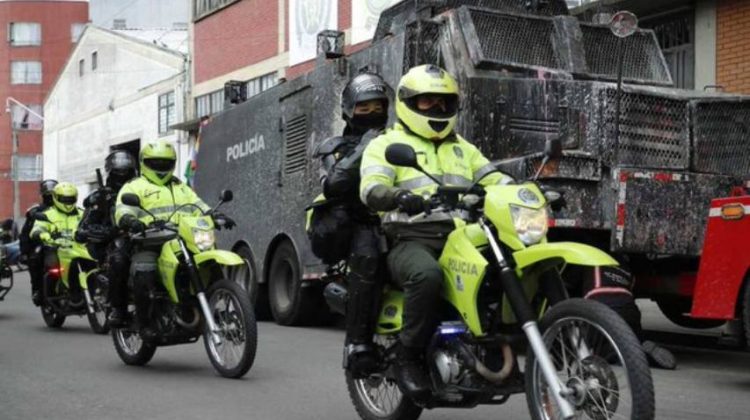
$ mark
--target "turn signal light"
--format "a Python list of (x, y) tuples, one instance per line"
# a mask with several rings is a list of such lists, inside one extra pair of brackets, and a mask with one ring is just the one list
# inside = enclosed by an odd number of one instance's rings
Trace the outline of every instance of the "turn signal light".
[(54, 277), (60, 277), (63, 272), (63, 271), (62, 267), (53, 267), (48, 270), (48, 274)]
[(721, 209), (721, 217), (725, 220), (738, 220), (744, 217), (744, 205), (737, 203), (728, 204), (724, 205)]

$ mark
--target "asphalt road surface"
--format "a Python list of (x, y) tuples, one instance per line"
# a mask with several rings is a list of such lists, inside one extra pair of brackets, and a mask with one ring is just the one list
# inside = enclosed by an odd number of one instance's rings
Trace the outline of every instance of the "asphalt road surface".
[[(269, 322), (260, 323), (258, 353), (254, 367), (242, 380), (230, 380), (217, 377), (207, 358), (202, 342), (160, 349), (147, 367), (126, 367), (116, 355), (110, 337), (91, 334), (85, 318), (69, 318), (60, 331), (45, 327), (39, 310), (31, 304), (27, 274), (17, 273), (16, 286), (0, 305), (0, 420), (33, 419), (167, 419), (332, 420), (357, 418), (347, 394), (340, 363), (343, 332), (339, 329), (281, 327)], [(750, 354), (714, 346), (717, 329), (699, 335), (670, 326), (650, 304), (643, 307), (647, 329), (666, 331), (651, 333), (654, 337), (680, 343), (668, 346), (677, 354), (680, 365), (677, 371), (654, 371), (657, 402), (657, 418), (677, 420), (746, 419), (750, 410)], [(440, 409), (424, 412), (421, 418), (435, 420), (528, 419), (524, 397), (514, 395), (506, 405), (465, 410)]]

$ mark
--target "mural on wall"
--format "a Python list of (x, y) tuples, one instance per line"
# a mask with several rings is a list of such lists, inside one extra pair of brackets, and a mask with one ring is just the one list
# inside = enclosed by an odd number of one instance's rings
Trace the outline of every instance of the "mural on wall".
[(316, 52), (317, 35), (320, 31), (328, 29), (338, 29), (338, 2), (327, 0), (289, 0), (289, 42), (290, 66), (315, 58)]
[(351, 45), (370, 40), (373, 36), (376, 29), (380, 14), (387, 8), (401, 0), (358, 0), (352, 2), (352, 34)]

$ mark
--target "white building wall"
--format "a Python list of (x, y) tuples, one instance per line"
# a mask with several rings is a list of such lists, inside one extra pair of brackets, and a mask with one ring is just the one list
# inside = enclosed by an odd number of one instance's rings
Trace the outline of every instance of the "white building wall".
[(124, 19), (128, 28), (168, 28), (173, 27), (175, 23), (187, 25), (190, 21), (191, 0), (127, 0), (89, 0), (90, 16), (93, 23), (98, 26), (112, 29), (114, 19)]
[[(181, 176), (188, 158), (187, 134), (173, 130), (162, 136), (158, 132), (158, 96), (175, 90), (175, 123), (183, 120), (184, 98), (187, 91), (184, 57), (89, 26), (69, 62), (46, 101), (44, 111), (46, 117), (43, 143), (44, 177), (74, 182), (79, 189), (79, 196), (84, 197), (96, 180), (95, 169), (103, 167), (104, 160), (112, 146), (134, 140), (145, 142), (161, 138), (174, 142), (178, 149), (178, 162), (175, 173)], [(92, 72), (90, 64), (91, 53), (98, 50), (98, 68)], [(78, 62), (82, 57), (85, 61), (84, 76), (79, 75)]]

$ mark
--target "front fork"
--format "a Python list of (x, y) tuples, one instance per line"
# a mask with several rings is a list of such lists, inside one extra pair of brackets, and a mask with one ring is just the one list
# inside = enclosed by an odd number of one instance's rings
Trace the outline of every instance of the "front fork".
[(490, 228), (484, 221), (480, 219), (480, 225), (486, 235), (500, 269), (499, 277), (503, 290), (508, 298), (516, 318), (520, 323), (538, 363), (555, 401), (560, 410), (563, 419), (572, 419), (575, 415), (573, 407), (565, 397), (572, 394), (570, 389), (559, 381), (555, 368), (545, 345), (536, 320), (536, 316), (522, 288), (520, 280), (512, 268), (510, 268)]
[(183, 241), (181, 239), (179, 242), (185, 263), (188, 269), (191, 282), (197, 293), (196, 295), (198, 299), (200, 308), (208, 327), (211, 340), (217, 345), (222, 343), (219, 329), (215, 322), (208, 303), (205, 293), (205, 289), (199, 275), (198, 269), (190, 255)]

